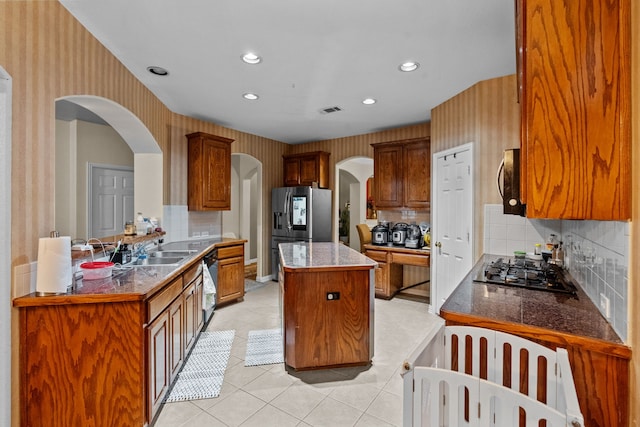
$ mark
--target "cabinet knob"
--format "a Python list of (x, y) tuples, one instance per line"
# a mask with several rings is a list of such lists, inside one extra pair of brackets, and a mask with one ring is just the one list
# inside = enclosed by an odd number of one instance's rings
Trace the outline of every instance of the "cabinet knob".
[(436, 242), (435, 245), (436, 247), (440, 248), (442, 247), (442, 243), (440, 242)]

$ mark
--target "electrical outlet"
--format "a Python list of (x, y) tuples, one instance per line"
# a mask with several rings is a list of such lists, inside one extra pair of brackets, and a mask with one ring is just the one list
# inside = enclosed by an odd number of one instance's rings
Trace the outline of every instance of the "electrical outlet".
[(601, 293), (600, 296), (600, 308), (606, 318), (610, 318), (610, 302), (609, 298), (606, 297), (605, 294)]
[(327, 292), (326, 296), (326, 300), (330, 301), (335, 300), (339, 300), (340, 298), (340, 292)]

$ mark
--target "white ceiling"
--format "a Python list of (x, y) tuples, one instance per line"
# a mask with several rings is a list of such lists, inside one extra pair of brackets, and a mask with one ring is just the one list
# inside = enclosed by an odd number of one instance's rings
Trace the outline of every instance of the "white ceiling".
[[(293, 144), (361, 134), (428, 121), (432, 108), (479, 81), (515, 73), (514, 0), (114, 0), (59, 0), (63, 5), (146, 86), (172, 111), (242, 131)], [(250, 50), (264, 57), (259, 65), (243, 64), (240, 56)], [(398, 65), (408, 60), (420, 62), (420, 69), (411, 73), (399, 72)], [(146, 70), (148, 66), (161, 66), (171, 73), (164, 77), (152, 75)], [(241, 95), (252, 91), (261, 97), (256, 101), (247, 101)], [(320, 113), (323, 108), (339, 106), (343, 111), (329, 114)], [(368, 97), (378, 99), (375, 105), (362, 105), (361, 100)]]

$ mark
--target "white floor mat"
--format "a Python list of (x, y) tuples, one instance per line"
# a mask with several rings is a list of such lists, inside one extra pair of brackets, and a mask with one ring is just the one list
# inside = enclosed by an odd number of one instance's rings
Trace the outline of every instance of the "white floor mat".
[(212, 398), (219, 396), (235, 333), (235, 330), (224, 331), (202, 332), (192, 351), (184, 365), (171, 391), (166, 398), (164, 402), (172, 402)]
[(249, 331), (248, 335), (247, 348), (245, 359), (245, 366), (254, 366), (280, 363), (284, 363), (283, 348), (283, 339), (281, 329), (272, 329), (270, 330), (261, 330)]

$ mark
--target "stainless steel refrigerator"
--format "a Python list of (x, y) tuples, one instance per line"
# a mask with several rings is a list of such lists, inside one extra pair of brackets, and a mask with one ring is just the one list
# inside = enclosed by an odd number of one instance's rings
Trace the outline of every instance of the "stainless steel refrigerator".
[(332, 194), (331, 190), (306, 187), (284, 187), (272, 189), (272, 280), (278, 280), (279, 261), (278, 244), (287, 242), (306, 241), (312, 241), (327, 242), (331, 241), (331, 216)]

